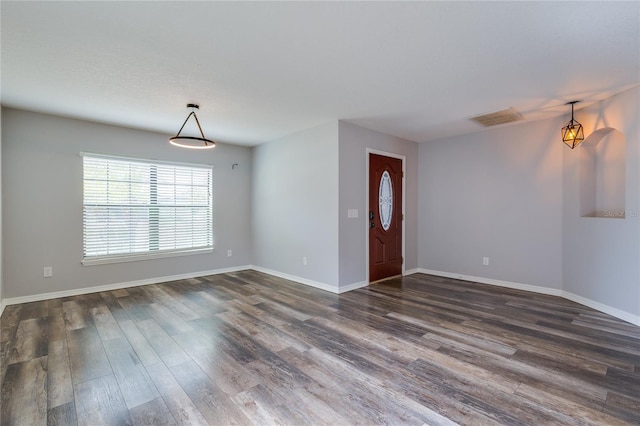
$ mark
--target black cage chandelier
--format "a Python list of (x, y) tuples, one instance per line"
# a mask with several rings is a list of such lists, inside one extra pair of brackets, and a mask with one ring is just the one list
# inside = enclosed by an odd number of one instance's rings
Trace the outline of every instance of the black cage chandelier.
[[(168, 141), (173, 145), (180, 147), (192, 149), (209, 149), (215, 147), (215, 142), (205, 137), (197, 116), (195, 112), (200, 107), (196, 104), (187, 104), (187, 108), (191, 108), (191, 111), (188, 115), (177, 134)], [(181, 133), (187, 122), (193, 115), (201, 136), (202, 137), (194, 136), (181, 136)]]
[(571, 104), (571, 119), (567, 125), (562, 128), (562, 139), (564, 143), (572, 149), (579, 145), (584, 139), (583, 127), (578, 121), (574, 120), (574, 105), (580, 101), (572, 101), (567, 103), (567, 105)]

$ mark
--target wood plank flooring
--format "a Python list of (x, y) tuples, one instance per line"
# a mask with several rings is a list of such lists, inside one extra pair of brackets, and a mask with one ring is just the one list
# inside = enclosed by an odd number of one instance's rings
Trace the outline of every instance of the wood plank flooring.
[(1, 317), (1, 425), (105, 425), (246, 424), (325, 425), (372, 424), (447, 425), (640, 424), (640, 328), (564, 299), (419, 274), (387, 281), (338, 296), (250, 270), (241, 272), (10, 306)]

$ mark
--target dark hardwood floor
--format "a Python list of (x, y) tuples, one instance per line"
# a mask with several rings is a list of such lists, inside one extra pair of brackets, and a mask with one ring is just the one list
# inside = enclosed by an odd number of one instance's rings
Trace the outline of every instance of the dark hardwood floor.
[(1, 425), (252, 424), (331, 424), (470, 424), (542, 425), (547, 424), (640, 424), (640, 328), (564, 299), (418, 274), (337, 295), (251, 271), (240, 272), (6, 307), (1, 319), (2, 399)]

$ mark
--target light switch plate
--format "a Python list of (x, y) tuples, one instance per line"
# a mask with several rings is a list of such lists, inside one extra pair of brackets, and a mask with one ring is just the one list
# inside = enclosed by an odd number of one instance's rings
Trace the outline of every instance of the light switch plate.
[(347, 212), (347, 218), (358, 218), (359, 214), (359, 213), (358, 209), (348, 209)]

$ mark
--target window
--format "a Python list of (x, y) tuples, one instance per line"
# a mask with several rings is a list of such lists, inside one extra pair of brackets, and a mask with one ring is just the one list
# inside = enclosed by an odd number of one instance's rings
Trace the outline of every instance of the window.
[(393, 209), (393, 197), (391, 177), (387, 170), (385, 170), (381, 177), (379, 188), (379, 211), (382, 228), (386, 231), (390, 228)]
[(211, 166), (159, 162), (88, 154), (83, 154), (83, 236), (84, 242), (83, 265), (146, 259), (153, 257), (162, 257), (193, 253), (212, 252), (213, 245), (212, 170)]

